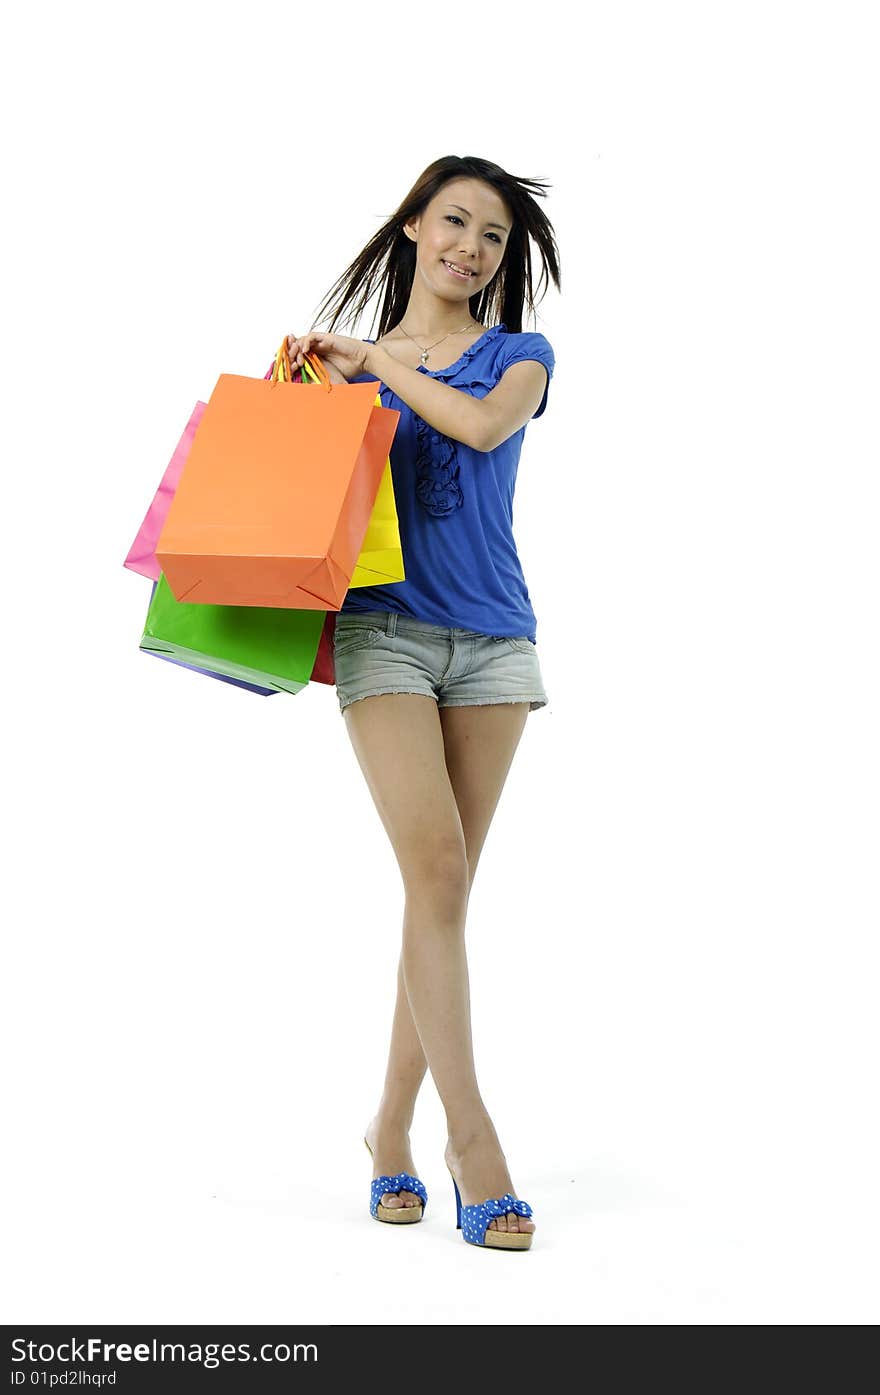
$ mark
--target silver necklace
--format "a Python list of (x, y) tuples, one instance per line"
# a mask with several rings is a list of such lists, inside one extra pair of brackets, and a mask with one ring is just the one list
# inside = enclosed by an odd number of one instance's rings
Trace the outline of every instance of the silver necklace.
[(401, 323), (397, 327), (414, 342), (420, 350), (420, 362), (424, 365), (428, 359), (429, 351), (446, 338), (454, 334), (465, 332), (476, 326), (472, 323), (458, 331), (452, 331), (427, 348), (423, 348), (403, 327)]

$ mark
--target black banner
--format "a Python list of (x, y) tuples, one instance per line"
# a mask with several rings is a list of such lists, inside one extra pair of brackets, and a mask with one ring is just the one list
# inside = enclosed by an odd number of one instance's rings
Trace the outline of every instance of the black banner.
[(560, 1360), (558, 1327), (545, 1332), (546, 1346), (538, 1329), (517, 1325), (423, 1326), (395, 1322), (391, 1312), (387, 1322), (364, 1325), (251, 1326), (78, 1324), (70, 1326), (16, 1324), (2, 1326), (7, 1391), (106, 1391), (126, 1395), (130, 1392), (316, 1391), (334, 1388), (347, 1376), (375, 1383), (466, 1376), (516, 1374), (517, 1379), (547, 1371), (548, 1348), (552, 1347), (551, 1367)]

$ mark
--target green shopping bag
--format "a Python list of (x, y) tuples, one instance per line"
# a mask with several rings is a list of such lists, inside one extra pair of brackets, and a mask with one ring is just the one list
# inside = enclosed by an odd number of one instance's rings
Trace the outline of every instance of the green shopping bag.
[(163, 572), (152, 595), (139, 648), (146, 651), (178, 659), (221, 674), (277, 691), (296, 693), (309, 684), (327, 612), (321, 610), (219, 605), (176, 601)]

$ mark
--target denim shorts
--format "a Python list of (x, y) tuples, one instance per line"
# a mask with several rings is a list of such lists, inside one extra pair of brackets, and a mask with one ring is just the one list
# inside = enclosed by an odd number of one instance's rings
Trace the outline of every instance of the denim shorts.
[(373, 611), (337, 613), (333, 641), (337, 696), (341, 713), (352, 702), (375, 695), (406, 692), (433, 697), (440, 707), (529, 702), (531, 712), (548, 704), (535, 645), (528, 637), (496, 637), (465, 629), (439, 626), (393, 612)]

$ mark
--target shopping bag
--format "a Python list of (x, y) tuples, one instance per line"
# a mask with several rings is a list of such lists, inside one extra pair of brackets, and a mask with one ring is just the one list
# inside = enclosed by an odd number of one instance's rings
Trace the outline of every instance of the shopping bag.
[[(175, 658), (170, 654), (144, 648), (143, 651), (149, 655), (202, 674), (218, 680), (250, 691), (260, 695), (274, 695), (279, 689), (261, 687), (256, 684), (249, 682), (188, 663), (181, 659)], [(152, 586), (151, 600), (155, 593), (158, 582), (154, 581)]]
[[(405, 580), (390, 465), (387, 460), (361, 552), (349, 587), (376, 585), (376, 576), (381, 573), (389, 580)], [(157, 580), (161, 570), (155, 555), (155, 548), (195, 433), (207, 404), (198, 400), (160, 482), (152, 502), (124, 561), (125, 566), (153, 580)], [(289, 381), (302, 382), (301, 371), (297, 369)], [(272, 378), (274, 364), (263, 377)], [(377, 394), (374, 405), (381, 406), (381, 397)]]
[[(405, 574), (390, 459), (386, 461), (360, 553), (348, 589), (405, 580)], [(312, 368), (313, 355), (306, 354), (302, 372), (302, 381), (309, 377), (319, 382), (316, 369)], [(374, 400), (376, 406), (381, 407), (381, 397), (378, 393)]]
[[(198, 400), (186, 427), (179, 440), (150, 506), (124, 562), (125, 566), (153, 580), (158, 580), (161, 570), (155, 555), (155, 547), (160, 535), (188, 453), (207, 404)], [(298, 368), (290, 377), (290, 365), (288, 357), (286, 362), (277, 362), (278, 371), (285, 381), (301, 382), (301, 373)], [(271, 379), (276, 364), (268, 369), (265, 379)]]
[(155, 549), (184, 465), (206, 406), (204, 402), (198, 400), (181, 436), (143, 521), (124, 561), (124, 566), (155, 581), (159, 578), (161, 570), (155, 556)]
[(309, 683), (326, 615), (319, 610), (245, 606), (221, 606), (177, 601), (164, 575), (160, 575), (150, 602), (140, 646), (145, 651), (172, 658), (215, 675), (223, 675), (270, 690), (296, 694)]
[[(310, 356), (321, 381), (306, 391), (274, 371), (269, 381), (222, 373), (206, 406), (158, 540), (155, 556), (176, 600), (187, 603), (339, 611), (352, 581), (401, 413), (377, 405), (373, 383), (332, 384), (317, 356)], [(390, 538), (382, 536), (375, 554), (381, 559)], [(381, 584), (390, 578), (373, 574), (370, 584)]]

